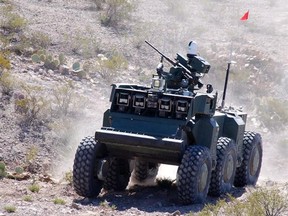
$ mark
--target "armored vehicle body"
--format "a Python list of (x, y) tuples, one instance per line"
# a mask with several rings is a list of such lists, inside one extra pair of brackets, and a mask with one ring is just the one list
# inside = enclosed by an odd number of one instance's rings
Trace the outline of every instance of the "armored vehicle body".
[[(245, 130), (247, 114), (240, 110), (230, 108), (226, 110), (223, 105), (217, 106), (217, 93), (210, 84), (206, 85), (206, 89), (202, 91), (203, 85), (201, 78), (209, 71), (210, 65), (207, 61), (193, 53), (188, 53), (187, 58), (179, 54), (173, 61), (161, 53), (149, 43), (145, 42), (161, 54), (161, 61), (157, 68), (157, 74), (153, 75), (151, 86), (145, 86), (133, 84), (113, 84), (110, 100), (111, 106), (103, 115), (103, 126), (95, 132), (95, 136), (84, 138), (78, 147), (75, 157), (73, 169), (73, 185), (78, 194), (85, 197), (95, 197), (100, 193), (101, 189), (121, 191), (127, 187), (131, 174), (139, 181), (143, 181), (150, 177), (156, 177), (159, 164), (165, 164), (178, 165), (176, 180), (179, 200), (184, 204), (190, 204), (204, 201), (208, 194), (212, 196), (219, 196), (223, 193), (229, 192), (233, 186), (240, 187), (247, 185), (255, 185), (260, 172), (262, 159), (262, 140), (260, 134)], [(163, 71), (163, 58), (173, 65), (167, 73)], [(228, 64), (225, 86), (227, 85), (230, 64)], [(194, 42), (189, 42), (189, 50), (194, 50)]]

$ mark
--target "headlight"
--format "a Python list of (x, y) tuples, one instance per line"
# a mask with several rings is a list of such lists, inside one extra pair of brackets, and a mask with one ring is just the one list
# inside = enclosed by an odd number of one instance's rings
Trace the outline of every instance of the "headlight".
[(133, 107), (142, 108), (146, 107), (145, 106), (145, 96), (143, 95), (135, 95), (133, 98)]
[(176, 112), (185, 113), (187, 112), (188, 104), (188, 102), (183, 100), (178, 100), (176, 104)]
[(172, 103), (170, 99), (168, 98), (163, 98), (159, 100), (159, 110), (169, 112), (171, 111), (171, 105)]
[(117, 105), (126, 106), (130, 105), (129, 104), (130, 95), (127, 93), (119, 93), (117, 96)]

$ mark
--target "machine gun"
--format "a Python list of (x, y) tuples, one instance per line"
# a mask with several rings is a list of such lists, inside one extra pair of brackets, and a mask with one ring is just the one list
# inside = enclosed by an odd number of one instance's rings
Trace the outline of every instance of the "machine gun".
[[(145, 40), (145, 44), (146, 43), (151, 47), (157, 52), (161, 55), (161, 62), (160, 60), (161, 64), (163, 62), (163, 58), (168, 61), (168, 62), (174, 66), (177, 66), (183, 69), (183, 75), (188, 79), (194, 79), (195, 77), (195, 75), (186, 67), (178, 61), (174, 61), (168, 57), (166, 56), (150, 43), (149, 42)], [(161, 66), (158, 66), (157, 69), (158, 74), (161, 69)]]
[(197, 85), (201, 88), (203, 85), (199, 79), (203, 76), (203, 73), (208, 73), (210, 66), (211, 65), (202, 58), (198, 56), (192, 56), (194, 57), (190, 60), (190, 64), (188, 66), (187, 60), (182, 55), (178, 54), (177, 55), (176, 61), (174, 61), (165, 55), (152, 45), (152, 44), (145, 40), (145, 42), (157, 52), (161, 55), (161, 58), (160, 63), (157, 68), (157, 72), (160, 78), (161, 77), (163, 76), (163, 65), (162, 63), (164, 58), (166, 60), (175, 67), (177, 67), (181, 69), (182, 74), (189, 82), (191, 84), (194, 86)]

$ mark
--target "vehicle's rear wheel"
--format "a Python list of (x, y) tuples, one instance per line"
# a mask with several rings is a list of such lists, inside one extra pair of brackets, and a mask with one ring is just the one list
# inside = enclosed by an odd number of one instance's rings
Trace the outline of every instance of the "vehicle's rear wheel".
[(217, 162), (215, 170), (212, 171), (212, 173), (209, 191), (209, 195), (214, 196), (220, 196), (221, 194), (226, 193), (230, 191), (233, 185), (235, 176), (237, 159), (237, 151), (236, 146), (234, 141), (229, 138), (224, 137), (220, 137), (218, 140), (217, 145)]
[(179, 199), (183, 204), (187, 204), (203, 202), (206, 199), (209, 187), (211, 175), (212, 163), (210, 153), (208, 148), (203, 146), (198, 146), (189, 146), (186, 150), (184, 154), (180, 165), (177, 172), (177, 183), (178, 195)]
[(153, 163), (145, 161), (140, 159), (136, 159), (135, 162), (133, 176), (136, 180), (140, 182), (144, 181), (148, 178), (154, 178), (156, 177), (158, 172), (159, 166), (157, 163)]
[(73, 168), (73, 185), (75, 190), (78, 195), (85, 197), (93, 197), (98, 196), (102, 188), (103, 182), (97, 176), (97, 171), (100, 164), (100, 160), (104, 157), (106, 153), (106, 149), (104, 145), (95, 141), (93, 137), (85, 137), (80, 143), (77, 149), (75, 156)]
[(262, 145), (262, 139), (260, 134), (248, 131), (246, 131), (245, 133), (244, 131), (243, 146), (243, 159), (241, 165), (241, 166), (236, 169), (236, 174), (234, 184), (237, 187), (242, 187), (248, 185), (256, 185), (260, 173), (262, 162), (262, 156), (263, 152)]
[(111, 190), (120, 191), (125, 190), (129, 182), (130, 176), (131, 175), (130, 170), (129, 161), (126, 159), (115, 158), (111, 158), (111, 160), (109, 164), (109, 166), (106, 177), (105, 178), (103, 187), (107, 190)]

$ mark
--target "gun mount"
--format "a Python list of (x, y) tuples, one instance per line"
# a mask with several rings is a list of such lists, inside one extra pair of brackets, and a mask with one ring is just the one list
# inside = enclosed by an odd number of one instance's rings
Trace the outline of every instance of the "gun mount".
[[(156, 69), (159, 78), (163, 77), (167, 83), (167, 87), (172, 89), (185, 88), (190, 90), (188, 91), (192, 91), (196, 89), (201, 89), (203, 85), (200, 79), (205, 74), (209, 72), (210, 68), (210, 64), (205, 60), (201, 57), (196, 55), (190, 56), (186, 59), (185, 57), (178, 53), (177, 54), (175, 61), (166, 56), (156, 48), (152, 44), (147, 41), (145, 41), (148, 45), (161, 55), (161, 59), (159, 64)], [(167, 60), (172, 66), (168, 72), (163, 72), (163, 59)]]

